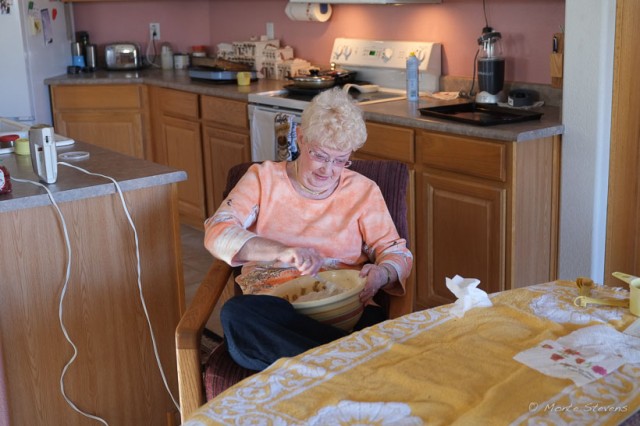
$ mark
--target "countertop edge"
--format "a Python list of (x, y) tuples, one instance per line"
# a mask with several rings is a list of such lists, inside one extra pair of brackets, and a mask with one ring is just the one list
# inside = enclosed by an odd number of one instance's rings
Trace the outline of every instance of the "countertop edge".
[[(58, 203), (70, 202), (103, 196), (117, 194), (116, 186), (111, 182), (105, 181), (105, 183), (81, 188), (70, 189), (52, 193), (54, 200)], [(187, 176), (183, 170), (170, 173), (122, 181), (117, 181), (123, 193), (136, 190), (175, 183), (186, 180)], [(14, 199), (0, 200), (0, 213), (52, 205), (51, 200), (46, 192), (42, 189), (42, 194), (19, 198)], [(13, 186), (17, 182), (12, 182)]]
[[(403, 100), (361, 106), (366, 120), (385, 124), (402, 126), (463, 136), (475, 137), (501, 141), (519, 142), (563, 134), (565, 129), (560, 116), (560, 108), (555, 106), (545, 106), (541, 109), (544, 113), (542, 120), (512, 124), (492, 126), (476, 126), (433, 118), (420, 115), (417, 108), (440, 104), (444, 102), (422, 96), (418, 105)], [(234, 84), (219, 84), (194, 80), (189, 77), (187, 70), (140, 70), (138, 71), (100, 71), (93, 74), (79, 75), (62, 75), (46, 79), (44, 83), (52, 86), (61, 85), (143, 84), (184, 91), (192, 93), (248, 102), (248, 94), (265, 92), (282, 89), (287, 83), (286, 81), (261, 79), (246, 86), (238, 86)]]
[[(77, 141), (72, 145), (58, 148), (58, 153), (81, 150), (90, 153), (87, 160), (58, 162), (57, 182), (45, 186), (51, 192), (55, 202), (66, 202), (108, 195), (117, 193), (115, 185), (108, 177), (115, 180), (123, 192), (177, 183), (187, 179), (187, 172), (141, 159), (121, 154), (92, 145)], [(2, 154), (0, 158), (0, 162), (8, 168), (11, 177), (29, 182), (11, 180), (12, 192), (0, 196), (0, 212), (5, 212), (50, 205), (51, 201), (46, 191), (41, 187), (30, 182), (38, 182), (38, 177), (33, 171), (29, 157), (12, 154)], [(64, 163), (87, 170), (89, 174), (66, 165)]]

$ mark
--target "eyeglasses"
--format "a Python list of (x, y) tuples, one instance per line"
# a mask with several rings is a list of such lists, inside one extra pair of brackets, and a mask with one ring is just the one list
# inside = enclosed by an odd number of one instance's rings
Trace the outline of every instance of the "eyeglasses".
[(314, 161), (323, 163), (328, 164), (330, 163), (338, 167), (349, 167), (352, 163), (352, 161), (347, 159), (348, 160), (336, 159), (332, 159), (326, 155), (313, 150), (309, 148), (307, 150), (311, 159)]

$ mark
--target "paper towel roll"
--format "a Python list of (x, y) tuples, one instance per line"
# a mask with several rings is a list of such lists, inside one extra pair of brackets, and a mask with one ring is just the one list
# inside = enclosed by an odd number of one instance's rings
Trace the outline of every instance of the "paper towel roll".
[(330, 18), (332, 11), (331, 5), (323, 3), (295, 3), (289, 2), (286, 7), (285, 12), (289, 19), (295, 21), (325, 22)]

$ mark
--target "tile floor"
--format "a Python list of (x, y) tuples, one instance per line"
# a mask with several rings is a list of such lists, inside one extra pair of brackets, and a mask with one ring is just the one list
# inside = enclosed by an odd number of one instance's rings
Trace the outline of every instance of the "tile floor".
[[(198, 229), (183, 224), (181, 227), (181, 237), (183, 261), (183, 267), (185, 290), (186, 304), (189, 305), (200, 283), (206, 274), (211, 264), (212, 258), (211, 254), (204, 248), (203, 244), (204, 232)], [(217, 318), (219, 314), (217, 307), (207, 325), (206, 328), (217, 334), (221, 335), (221, 329)]]

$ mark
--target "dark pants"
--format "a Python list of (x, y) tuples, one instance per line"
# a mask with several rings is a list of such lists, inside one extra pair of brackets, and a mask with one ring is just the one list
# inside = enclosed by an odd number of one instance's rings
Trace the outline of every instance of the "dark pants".
[[(281, 357), (291, 357), (313, 348), (345, 336), (349, 333), (335, 327), (324, 324), (296, 312), (291, 304), (282, 298), (264, 295), (241, 295), (233, 298), (226, 302), (221, 311), (221, 320), (230, 355), (239, 365), (252, 370), (262, 370)], [(367, 305), (360, 320), (353, 330), (357, 330), (374, 324), (386, 319), (382, 308)]]

